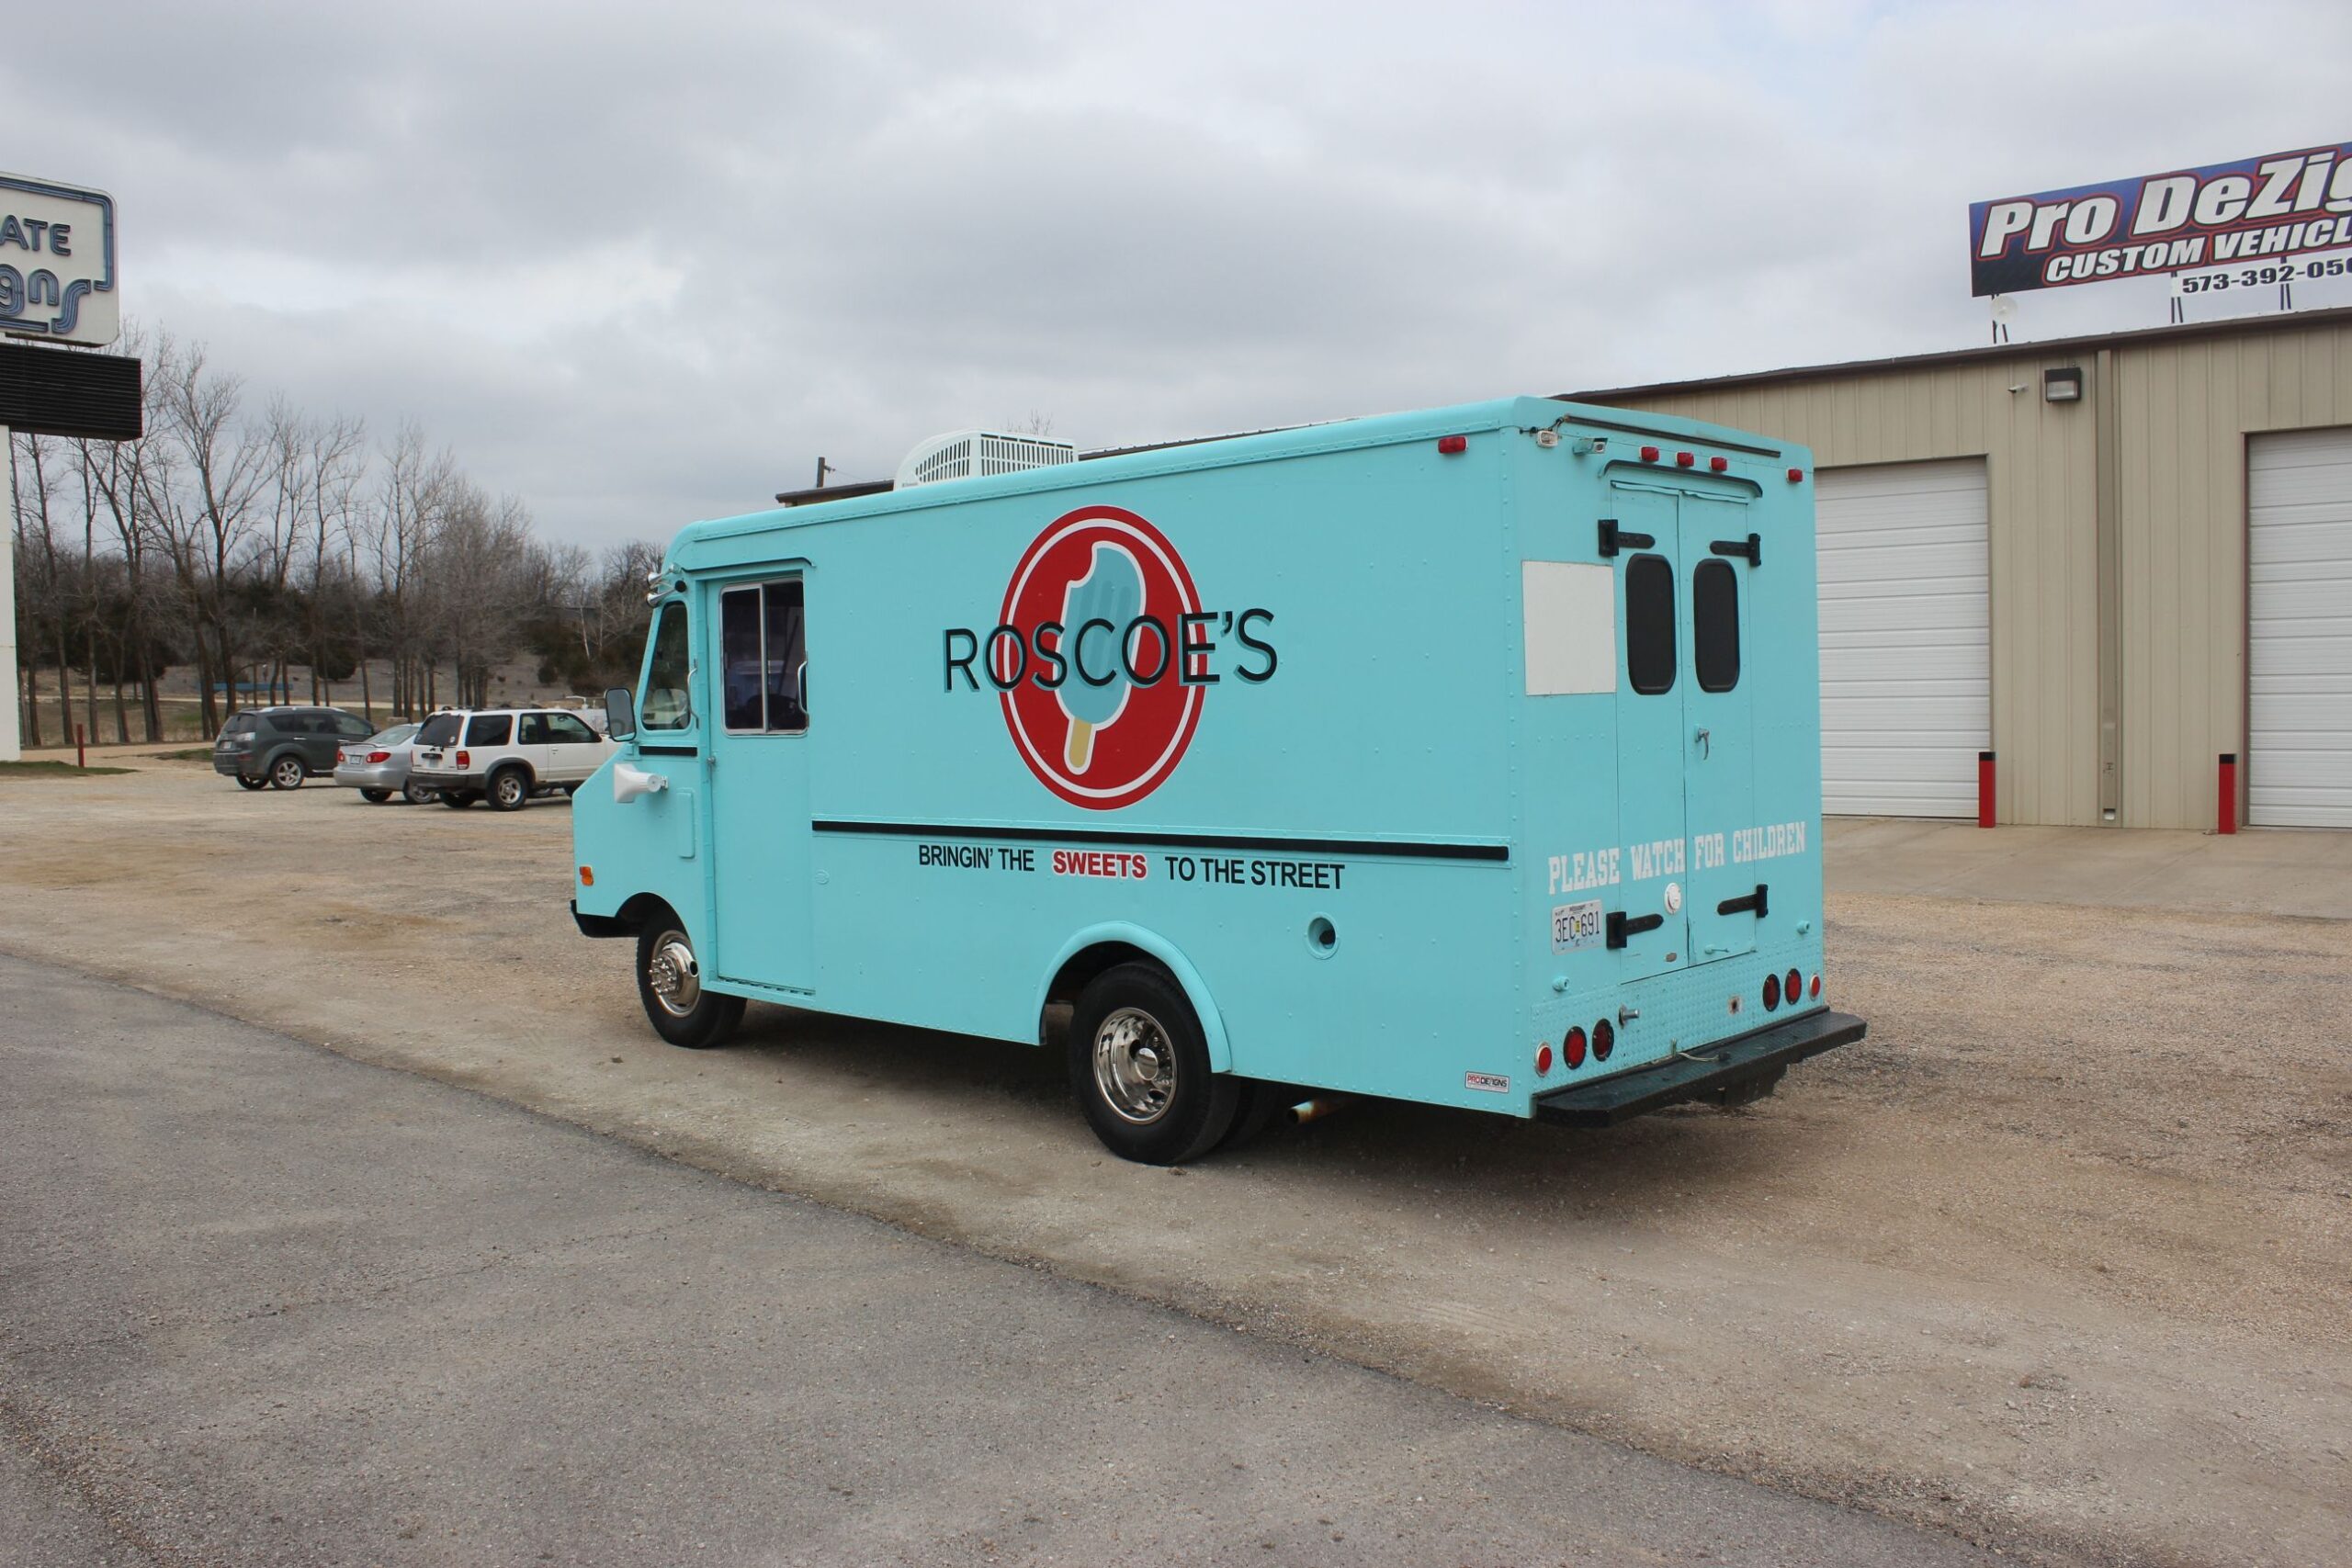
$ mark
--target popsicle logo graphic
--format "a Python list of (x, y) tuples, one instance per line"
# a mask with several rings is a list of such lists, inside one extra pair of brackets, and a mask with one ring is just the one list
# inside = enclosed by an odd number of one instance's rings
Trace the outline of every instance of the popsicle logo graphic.
[(1027, 767), (1055, 795), (1088, 809), (1110, 810), (1141, 801), (1171, 774), (1190, 745), (1210, 688), (1229, 676), (1253, 684), (1271, 679), (1278, 663), (1271, 635), (1273, 613), (1259, 607), (1230, 613), (1206, 610), (1180, 552), (1150, 522), (1124, 509), (1094, 504), (1063, 514), (1036, 536), (1012, 570), (995, 627), (984, 634), (961, 626), (944, 633), (945, 690), (995, 691), (1011, 738)]

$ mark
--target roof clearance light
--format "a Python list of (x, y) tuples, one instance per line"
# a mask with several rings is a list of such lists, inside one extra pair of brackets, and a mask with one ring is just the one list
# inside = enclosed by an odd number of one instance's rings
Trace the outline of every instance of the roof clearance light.
[(1802, 482), (1804, 477), (1804, 470), (1801, 468), (1792, 467), (1786, 470), (1786, 478), (1789, 482), (1793, 483)]
[(1654, 446), (1644, 446), (1640, 450), (1640, 459), (1645, 462), (1655, 462), (1658, 460), (1660, 456), (1660, 449)]
[(1728, 468), (1728, 459), (1722, 456), (1713, 456), (1709, 458), (1709, 467), (1712, 471), (1717, 473), (1726, 472)]
[(1467, 440), (1466, 435), (1454, 434), (1441, 437), (1438, 442), (1438, 450), (1444, 455), (1457, 455), (1466, 451)]
[(1688, 468), (1693, 467), (1695, 463), (1695, 455), (1688, 451), (1680, 451), (1676, 454), (1676, 462), (1678, 467)]

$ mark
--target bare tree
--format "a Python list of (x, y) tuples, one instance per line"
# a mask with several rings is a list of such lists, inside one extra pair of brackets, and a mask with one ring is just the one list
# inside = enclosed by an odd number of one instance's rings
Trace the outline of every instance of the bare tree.
[(208, 372), (204, 350), (198, 345), (157, 367), (165, 426), (185, 468), (185, 482), (171, 492), (168, 513), (162, 522), (183, 591), (188, 594), (198, 648), (203, 732), (207, 739), (217, 733), (221, 716), (215, 701), (215, 677), (233, 694), (237, 665), (232, 639), (231, 586), (252, 543), (257, 503), (268, 477), (269, 444), (246, 438), (238, 419), (243, 399), (243, 379), (227, 372)]
[[(364, 423), (354, 418), (341, 417), (313, 425), (305, 464), (310, 481), (310, 572), (306, 632), (313, 702), (332, 701), (332, 675), (322, 684), (322, 671), (329, 668), (327, 649), (333, 638), (329, 624), (339, 614), (357, 621), (356, 595), (335, 595), (334, 586), (352, 586), (339, 565), (349, 554), (343, 547), (348, 537), (367, 466)], [(350, 628), (356, 664), (365, 657), (356, 623)]]

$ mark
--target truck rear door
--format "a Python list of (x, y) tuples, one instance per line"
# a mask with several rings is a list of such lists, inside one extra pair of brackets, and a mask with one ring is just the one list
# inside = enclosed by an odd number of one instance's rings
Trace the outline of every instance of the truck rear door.
[(1749, 508), (1744, 495), (1683, 494), (1678, 501), (1687, 586), (1680, 597), (1689, 649), (1681, 703), (1691, 745), (1685, 770), (1685, 796), (1690, 838), (1686, 891), (1691, 963), (1702, 963), (1754, 951), (1759, 917), (1768, 906), (1769, 891), (1758, 884), (1759, 867), (1742, 853), (1744, 831), (1755, 823), (1755, 759), (1752, 682), (1745, 680), (1743, 612), (1762, 558), (1761, 543), (1750, 530)]
[(1741, 852), (1741, 830), (1752, 826), (1755, 792), (1752, 687), (1743, 677), (1745, 641), (1742, 612), (1761, 557), (1745, 494), (1727, 485), (1720, 491), (1620, 481), (1611, 488), (1613, 518), (1603, 547), (1616, 551), (1622, 662), (1617, 700), (1619, 812), (1624, 856), (1618, 907), (1608, 917), (1608, 943), (1621, 951), (1620, 977), (1630, 980), (1753, 951), (1758, 922), (1770, 899)]
[(1685, 759), (1690, 748), (1683, 709), (1680, 529), (1674, 493), (1622, 484), (1612, 487), (1613, 518), (1604, 524), (1603, 551), (1613, 550), (1617, 579), (1620, 671), (1616, 700), (1619, 821), (1623, 857), (1622, 880), (1605, 914), (1607, 945), (1620, 951), (1620, 978), (1631, 981), (1664, 972), (1685, 963), (1689, 949), (1681, 873), (1686, 828)]

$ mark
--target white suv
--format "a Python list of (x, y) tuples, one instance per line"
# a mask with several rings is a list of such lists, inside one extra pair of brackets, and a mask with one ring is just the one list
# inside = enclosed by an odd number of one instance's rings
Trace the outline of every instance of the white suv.
[(442, 710), (426, 718), (413, 742), (410, 780), (418, 789), (436, 791), (444, 805), (460, 809), (486, 797), (495, 810), (516, 810), (533, 795), (560, 790), (568, 795), (617, 749), (578, 713), (556, 709), (530, 709)]

